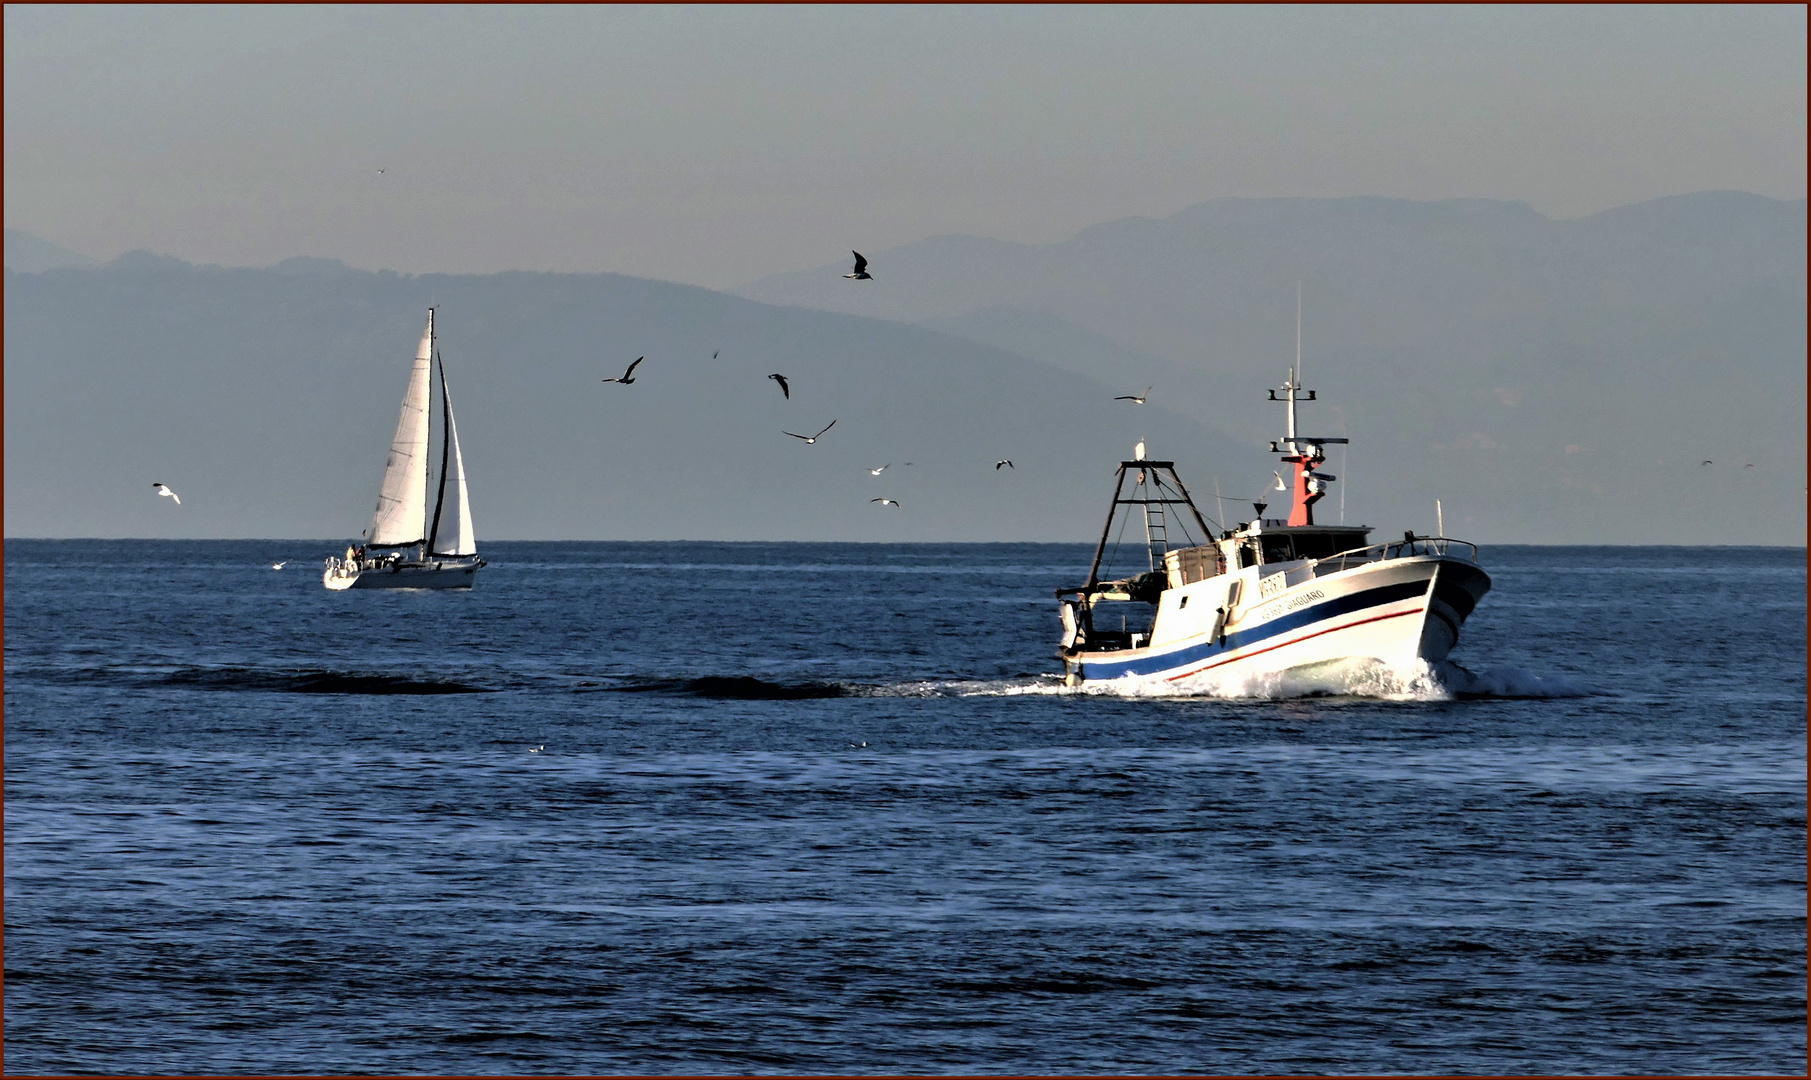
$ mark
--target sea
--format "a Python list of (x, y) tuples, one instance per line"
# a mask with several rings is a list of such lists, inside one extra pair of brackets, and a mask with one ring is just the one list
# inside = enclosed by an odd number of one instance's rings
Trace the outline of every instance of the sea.
[(324, 591), (319, 572), (333, 541), (13, 541), (4, 543), (4, 1061), (7, 1074), (848, 1074), (1803, 1073), (1807, 1067), (1806, 549), (1484, 546), (1492, 586), (1447, 666), (1380, 676), (1197, 686), (1184, 693), (1060, 684), (1054, 590), (1082, 580), (1091, 549), (1069, 544), (491, 543), (472, 592)]

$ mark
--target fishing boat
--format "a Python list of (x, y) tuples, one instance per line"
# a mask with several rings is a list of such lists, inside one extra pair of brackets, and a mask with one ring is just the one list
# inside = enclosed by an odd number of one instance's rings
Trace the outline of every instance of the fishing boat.
[[(1290, 471), (1276, 474), (1280, 487), (1293, 493), (1287, 518), (1264, 518), (1267, 502), (1253, 502), (1254, 519), (1215, 533), (1178, 477), (1173, 461), (1146, 460), (1143, 443), (1117, 469), (1114, 497), (1084, 585), (1057, 590), (1062, 622), (1061, 656), (1068, 685), (1123, 679), (1172, 684), (1184, 692), (1193, 684), (1239, 685), (1280, 673), (1345, 673), (1377, 666), (1408, 672), (1415, 663), (1446, 660), (1467, 617), (1491, 586), (1473, 543), (1408, 531), (1399, 539), (1371, 545), (1369, 527), (1316, 523), (1315, 506), (1338, 478), (1321, 470), (1328, 444), (1345, 444), (1348, 439), (1300, 435), (1297, 426), (1297, 402), (1316, 400), (1316, 392), (1299, 387), (1300, 359), (1269, 399), (1286, 404), (1286, 435), (1270, 445)], [(1131, 528), (1133, 574), (1111, 577)], [(1116, 520), (1122, 529), (1109, 552)]]
[[(477, 569), (487, 565), (477, 554), (462, 457), (442, 359), (438, 354), (434, 311), (431, 307), (409, 378), (371, 526), (362, 545), (348, 547), (343, 558), (328, 557), (322, 583), (331, 591), (358, 588), (471, 589)], [(438, 365), (441, 405), (439, 482), (430, 517), (427, 494), (432, 486), (429, 461), (431, 376)]]

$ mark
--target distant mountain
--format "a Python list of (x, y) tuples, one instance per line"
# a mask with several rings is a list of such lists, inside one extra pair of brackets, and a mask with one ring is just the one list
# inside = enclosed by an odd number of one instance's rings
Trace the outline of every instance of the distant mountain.
[(4, 265), (6, 269), (27, 273), (40, 273), (46, 270), (67, 267), (90, 267), (98, 264), (97, 260), (69, 251), (29, 233), (9, 228), (4, 230)]
[[(1306, 379), (1322, 396), (1305, 414), (1317, 433), (1351, 435), (1348, 494), (1369, 521), (1430, 527), (1433, 499), (1445, 499), (1449, 530), (1498, 540), (1805, 543), (1806, 204), (1734, 192), (1707, 192), (1645, 202), (1570, 221), (1549, 221), (1525, 204), (1487, 200), (1215, 199), (1159, 220), (1132, 218), (1091, 227), (1063, 242), (1039, 246), (948, 235), (869, 254), (874, 282), (845, 282), (840, 264), (762, 279), (737, 291), (764, 302), (929, 324), (1094, 376), (1114, 387), (1160, 382), (1155, 399), (1245, 439), (1248, 457), (1281, 431), (1278, 410), (1262, 401), (1294, 357), (1296, 288), (1303, 293)], [(1058, 323), (1080, 328), (1065, 341)]]
[(1156, 383), (1172, 388), (1181, 387), (1194, 373), (1179, 365), (1117, 342), (1039, 308), (1002, 306), (982, 309), (954, 317), (923, 320), (918, 325), (944, 333), (1026, 355), (1093, 379), (1118, 379), (1123, 393), (1136, 393)]
[[(350, 270), (330, 260), (290, 260), (267, 269), (222, 269), (136, 252), (98, 269), (5, 276), (5, 525), (8, 536), (355, 537), (369, 522), (416, 341), (429, 304), (436, 305), (481, 546), (486, 538), (658, 538), (914, 540), (1092, 540), (1098, 533), (1114, 466), (1141, 437), (1207, 491), (1218, 468), (1229, 491), (1261, 486), (1261, 460), (1233, 472), (1240, 447), (1207, 426), (1157, 407), (1110, 402), (1122, 390), (991, 347), (903, 324), (775, 307), (691, 287), (610, 275), (403, 276)], [(633, 387), (601, 383), (645, 353)], [(815, 432), (833, 419), (838, 425), (814, 447), (781, 432)], [(182, 494), (181, 508), (151, 492), (162, 481)], [(767, 376), (775, 371), (791, 378), (790, 401)], [(868, 501), (879, 496), (900, 500), (898, 510)]]

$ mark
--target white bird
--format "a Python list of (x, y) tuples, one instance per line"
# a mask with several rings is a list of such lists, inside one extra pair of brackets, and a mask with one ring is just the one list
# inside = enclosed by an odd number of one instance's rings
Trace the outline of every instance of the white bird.
[(153, 483), (158, 495), (172, 498), (177, 505), (181, 505), (181, 500), (173, 490), (161, 483)]
[(375, 171), (380, 175), (384, 174), (385, 170), (384, 168), (379, 168)]
[(854, 257), (853, 272), (843, 275), (845, 278), (859, 280), (872, 280), (866, 269), (868, 262), (860, 253), (851, 251)]
[(1116, 396), (1113, 400), (1128, 400), (1140, 405), (1145, 404), (1152, 387), (1148, 386), (1146, 390), (1142, 394), (1134, 396), (1128, 395)]
[(288, 560), (284, 560), (271, 564), (270, 568), (274, 571), (280, 571), (286, 564)]
[(1280, 473), (1273, 470), (1273, 474), (1276, 482), (1275, 490), (1280, 491), (1288, 491), (1288, 486), (1280, 475)]
[(1016, 469), (1016, 467), (1010, 459), (1002, 459), (996, 462), (995, 467), (996, 471), (1003, 467), (1012, 468)]
[(872, 476), (878, 476), (888, 468), (890, 467), (891, 463), (887, 463), (880, 467), (868, 470)]
[(787, 431), (783, 431), (783, 433), (795, 438), (799, 438), (808, 444), (813, 444), (824, 434), (833, 427), (837, 421), (832, 419), (831, 423), (814, 435), (810, 436), (801, 435)]
[(848, 744), (852, 748), (866, 748), (868, 745), (865, 740), (859, 743), (851, 742)]
[(537, 753), (543, 751), (546, 745), (542, 744), (528, 749), (528, 753)]
[(889, 507), (898, 508), (902, 505), (898, 501), (886, 498), (874, 498), (869, 501), (882, 503), (884, 507)]
[(600, 381), (608, 383), (613, 382), (627, 385), (631, 384), (635, 381), (633, 375), (634, 369), (646, 358), (644, 356), (631, 363), (625, 372), (624, 376), (617, 378), (607, 378)]

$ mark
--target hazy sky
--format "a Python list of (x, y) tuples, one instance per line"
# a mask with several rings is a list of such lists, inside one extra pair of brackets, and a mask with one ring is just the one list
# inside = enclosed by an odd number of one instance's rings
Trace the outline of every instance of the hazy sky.
[(948, 232), (1043, 243), (1127, 214), (1160, 216), (1213, 196), (1481, 196), (1527, 200), (1547, 215), (1565, 218), (1656, 196), (1723, 187), (1794, 199), (1806, 195), (1806, 10), (1803, 6), (1608, 8), (467, 8), (66, 8), (5, 7), (5, 223), (100, 259), (141, 247), (201, 262), (259, 266), (302, 253), (406, 271), (605, 270), (720, 287)]

